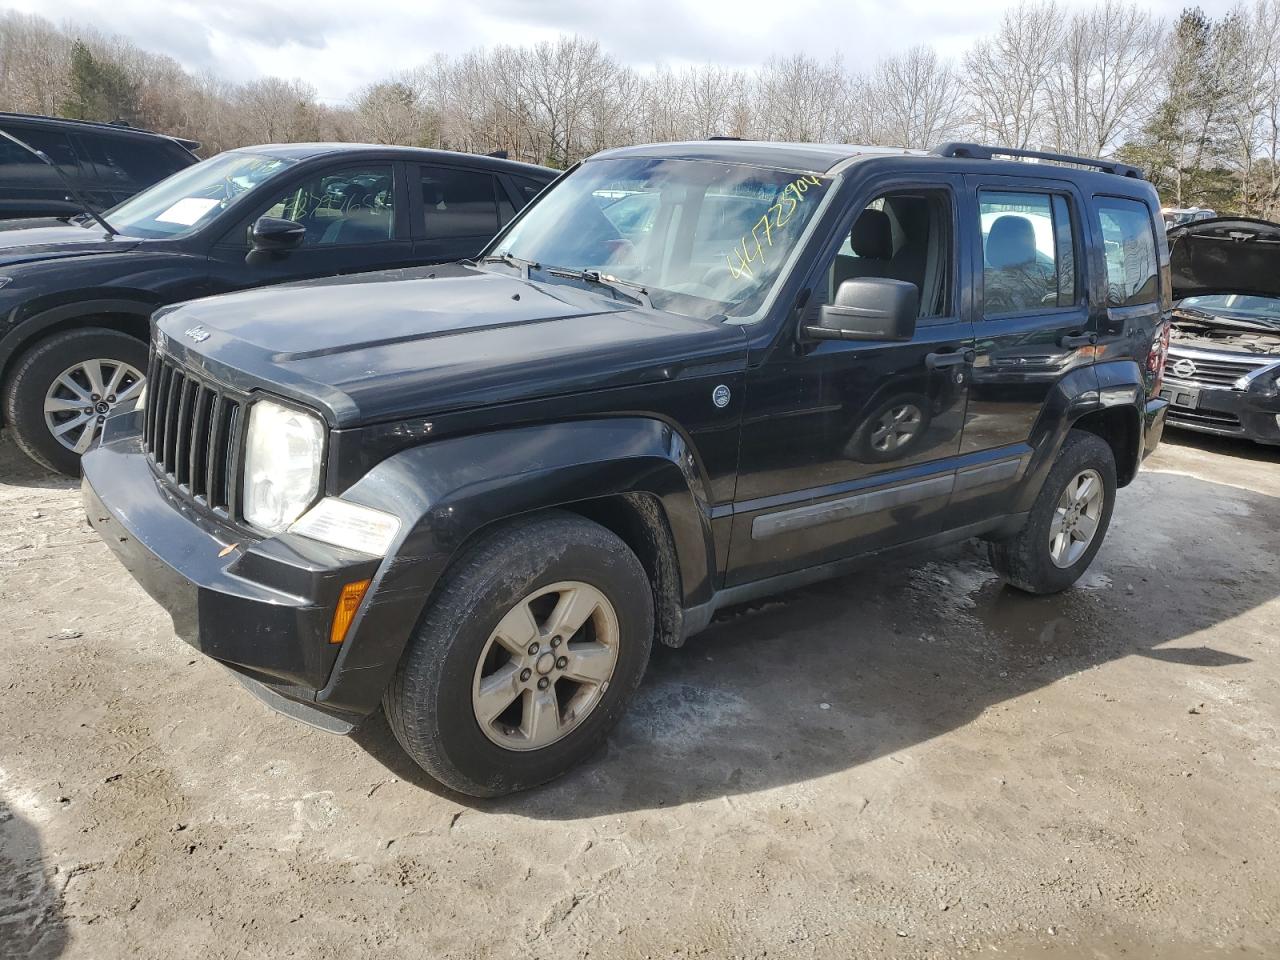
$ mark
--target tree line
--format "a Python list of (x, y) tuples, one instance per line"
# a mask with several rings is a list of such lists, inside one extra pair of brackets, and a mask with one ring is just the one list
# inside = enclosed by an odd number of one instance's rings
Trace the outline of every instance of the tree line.
[(1280, 0), (1252, 0), (1215, 19), (1192, 7), (1168, 22), (1130, 1), (1105, 0), (1090, 8), (1070, 11), (1053, 0), (1027, 0), (1007, 10), (994, 31), (951, 60), (925, 44), (888, 56), (864, 70), (801, 52), (772, 57), (751, 71), (708, 64), (677, 69), (659, 65), (645, 71), (625, 64), (592, 39), (574, 35), (528, 46), (499, 45), (458, 55), (442, 54), (359, 90), (346, 105), (325, 105), (305, 80), (272, 77), (236, 84), (206, 72), (190, 72), (171, 57), (142, 49), (124, 38), (17, 13), (0, 14), (0, 109), (129, 123), (203, 142), (204, 154), (267, 141), (337, 140), (408, 144), (485, 153), (505, 149), (512, 157), (562, 168), (600, 149), (631, 143), (724, 136), (791, 141), (828, 141), (925, 149), (952, 138), (1089, 155), (1116, 155), (1146, 168), (1167, 203), (1280, 218)]

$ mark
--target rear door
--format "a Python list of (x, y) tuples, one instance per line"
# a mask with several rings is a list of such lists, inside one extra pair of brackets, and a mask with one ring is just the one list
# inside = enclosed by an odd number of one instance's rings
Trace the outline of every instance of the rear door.
[[(210, 262), (213, 293), (273, 283), (405, 266), (417, 263), (409, 233), (404, 163), (374, 160), (337, 163), (301, 174), (283, 188), (272, 184), (269, 196), (256, 204), (252, 213), (221, 237), (210, 250)], [(306, 226), (306, 237), (300, 247), (254, 263), (245, 260), (250, 248), (248, 234), (251, 224), (263, 215), (293, 220)]]
[(1006, 491), (1020, 478), (1029, 458), (1032, 430), (1056, 384), (1071, 371), (1093, 363), (1100, 333), (1105, 333), (1106, 314), (1095, 290), (1090, 290), (1084, 255), (1088, 226), (1083, 198), (1072, 182), (1000, 176), (968, 176), (967, 229), (979, 256), (974, 259), (972, 281), (976, 296), (975, 358), (961, 452), (982, 464), (959, 478), (953, 502), (956, 518), (973, 523), (1007, 510)]
[(422, 263), (448, 262), (475, 257), (495, 235), (501, 225), (514, 216), (515, 206), (506, 188), (494, 173), (484, 169), (438, 164), (409, 164), (415, 172), (410, 190), (413, 207), (413, 246), (415, 257)]

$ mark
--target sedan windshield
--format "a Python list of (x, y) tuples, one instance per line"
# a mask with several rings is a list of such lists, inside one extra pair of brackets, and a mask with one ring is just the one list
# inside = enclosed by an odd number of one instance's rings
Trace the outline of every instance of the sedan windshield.
[(790, 258), (796, 253), (828, 194), (831, 181), (816, 175), (710, 161), (626, 158), (588, 161), (537, 202), (492, 248), (493, 254), (528, 262), (535, 278), (589, 274), (624, 297), (634, 290), (660, 309), (703, 318), (751, 319), (761, 310)]
[(123, 235), (144, 238), (163, 238), (180, 236), (191, 232), (236, 203), (258, 185), (292, 165), (290, 160), (231, 150), (184, 169), (108, 211), (105, 216), (113, 228)]
[(1180, 307), (1213, 316), (1220, 316), (1245, 320), (1280, 327), (1280, 298), (1234, 294), (1189, 297), (1181, 301)]

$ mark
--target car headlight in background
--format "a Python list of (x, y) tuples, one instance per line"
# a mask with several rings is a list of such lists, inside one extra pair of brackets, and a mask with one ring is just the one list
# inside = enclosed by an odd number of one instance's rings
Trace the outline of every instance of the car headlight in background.
[(259, 400), (251, 405), (244, 460), (243, 507), (245, 521), (272, 534), (282, 532), (308, 508), (319, 493), (324, 427), (318, 417), (268, 400)]
[(385, 556), (400, 528), (400, 520), (391, 514), (335, 497), (329, 497), (322, 500), (289, 527), (289, 531), (333, 545), (377, 556)]

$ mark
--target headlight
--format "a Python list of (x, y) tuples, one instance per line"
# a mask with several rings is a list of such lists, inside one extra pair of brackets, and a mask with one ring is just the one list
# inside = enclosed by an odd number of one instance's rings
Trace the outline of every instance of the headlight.
[(400, 527), (400, 519), (390, 514), (335, 497), (328, 497), (322, 500), (289, 527), (290, 533), (297, 533), (319, 541), (377, 556), (385, 556)]
[(261, 400), (251, 404), (244, 463), (243, 504), (245, 520), (256, 527), (274, 533), (282, 532), (308, 508), (319, 492), (324, 429), (320, 420), (313, 415), (267, 400)]

